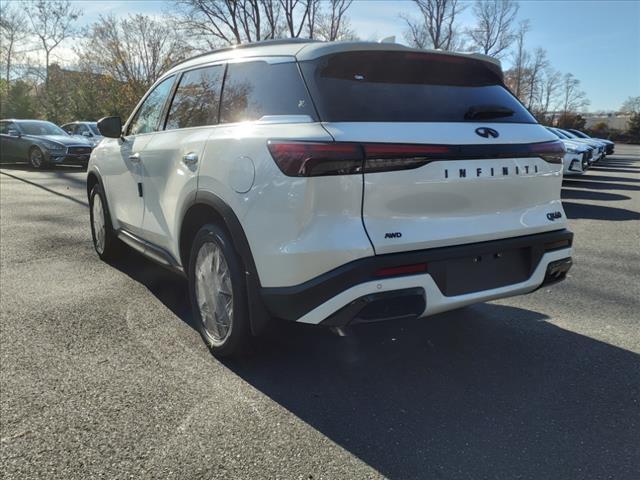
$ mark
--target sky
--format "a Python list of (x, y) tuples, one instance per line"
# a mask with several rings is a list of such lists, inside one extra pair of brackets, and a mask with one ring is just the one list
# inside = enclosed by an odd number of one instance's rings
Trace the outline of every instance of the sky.
[[(571, 72), (581, 81), (582, 87), (590, 101), (589, 111), (617, 110), (627, 97), (640, 95), (640, 0), (521, 0), (518, 20), (529, 19), (532, 25), (525, 43), (527, 48), (532, 50), (538, 47), (546, 48), (552, 67), (564, 73)], [(393, 35), (399, 43), (405, 43), (403, 36), (405, 25), (400, 15), (416, 15), (416, 8), (410, 0), (355, 0), (348, 12), (351, 27), (360, 38), (367, 40), (376, 40)], [(73, 0), (84, 12), (82, 24), (91, 24), (99, 15), (112, 13), (117, 16), (138, 13), (153, 15), (171, 11), (174, 2), (159, 0)], [(470, 3), (461, 16), (461, 26), (470, 26), (473, 20)], [(509, 58), (503, 61), (508, 66)]]

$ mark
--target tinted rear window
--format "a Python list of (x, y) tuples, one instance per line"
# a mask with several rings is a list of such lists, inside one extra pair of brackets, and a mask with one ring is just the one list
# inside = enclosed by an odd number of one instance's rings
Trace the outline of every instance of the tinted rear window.
[(256, 120), (268, 115), (307, 115), (314, 119), (316, 115), (312, 104), (296, 63), (269, 64), (263, 61), (229, 64), (223, 88), (220, 118), (220, 123), (227, 123)]
[(535, 123), (535, 119), (502, 84), (500, 76), (480, 61), (442, 55), (407, 52), (345, 52), (324, 57), (300, 64), (321, 119), (325, 121), (392, 122), (448, 122), (483, 121), (477, 118), (464, 119), (471, 108), (485, 108), (495, 106), (513, 111), (513, 115), (484, 119), (484, 121), (510, 123)]

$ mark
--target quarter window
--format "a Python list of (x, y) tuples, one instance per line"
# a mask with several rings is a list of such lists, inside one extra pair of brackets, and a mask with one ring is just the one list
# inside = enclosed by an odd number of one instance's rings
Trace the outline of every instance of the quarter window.
[(228, 123), (255, 120), (267, 115), (307, 115), (314, 119), (316, 115), (312, 103), (302, 79), (296, 63), (269, 64), (263, 61), (253, 61), (251, 62), (229, 64), (222, 94), (222, 100), (220, 118), (220, 123)]
[(127, 135), (135, 135), (157, 131), (164, 105), (171, 91), (174, 79), (174, 77), (169, 77), (156, 86), (154, 90), (148, 95), (137, 111), (128, 128)]
[(224, 66), (219, 65), (186, 72), (182, 77), (176, 92), (169, 112), (166, 126), (166, 130), (216, 124), (218, 120), (218, 113), (220, 94), (224, 71)]

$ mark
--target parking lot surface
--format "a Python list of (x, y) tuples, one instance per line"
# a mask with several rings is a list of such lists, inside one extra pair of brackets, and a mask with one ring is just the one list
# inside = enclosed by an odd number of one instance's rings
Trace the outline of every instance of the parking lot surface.
[(2, 478), (86, 479), (90, 478), (361, 479), (639, 479), (640, 467), (640, 147), (618, 146), (617, 151), (583, 176), (565, 179), (562, 197), (574, 236), (574, 265), (567, 282), (527, 295), (467, 308), (419, 320), (356, 326), (343, 338), (307, 325), (277, 325), (248, 358), (222, 363), (211, 356), (192, 325), (184, 280), (132, 253), (113, 265), (100, 262), (91, 245), (84, 173), (67, 167), (38, 173), (22, 165), (0, 165), (0, 470)]

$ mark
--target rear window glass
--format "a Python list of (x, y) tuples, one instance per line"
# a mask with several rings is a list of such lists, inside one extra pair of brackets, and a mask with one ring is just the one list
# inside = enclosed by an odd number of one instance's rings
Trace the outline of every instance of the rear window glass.
[(223, 89), (220, 119), (220, 123), (227, 123), (256, 120), (268, 115), (307, 115), (314, 119), (316, 115), (311, 101), (299, 71), (297, 64), (293, 63), (270, 64), (263, 61), (229, 64)]
[(166, 126), (166, 130), (216, 124), (218, 120), (218, 110), (224, 70), (224, 66), (219, 65), (188, 71), (182, 76), (171, 105), (168, 116)]
[(395, 122), (449, 122), (480, 121), (522, 123), (536, 123), (535, 119), (503, 85), (500, 76), (480, 61), (443, 55), (408, 52), (363, 52), (359, 51), (335, 54), (300, 63), (303, 74), (308, 85), (322, 121)]

